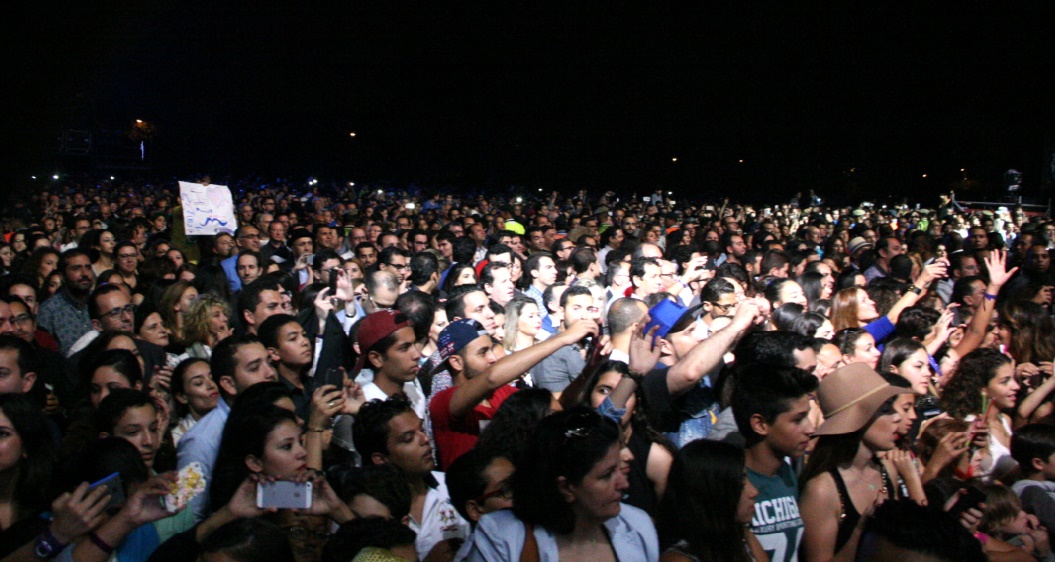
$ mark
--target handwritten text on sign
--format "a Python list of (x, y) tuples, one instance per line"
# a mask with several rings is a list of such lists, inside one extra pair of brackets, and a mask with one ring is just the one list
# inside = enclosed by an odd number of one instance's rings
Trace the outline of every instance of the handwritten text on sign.
[(233, 233), (237, 226), (232, 197), (227, 186), (213, 185), (206, 185), (179, 181), (186, 233), (188, 236), (199, 235), (211, 235), (221, 232)]

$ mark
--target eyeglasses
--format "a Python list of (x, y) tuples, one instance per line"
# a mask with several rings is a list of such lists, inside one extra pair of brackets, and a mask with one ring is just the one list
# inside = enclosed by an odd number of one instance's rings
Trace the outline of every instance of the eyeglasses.
[(123, 260), (136, 259), (138, 258), (138, 254), (122, 254), (124, 255), (119, 255), (117, 256), (118, 258)]
[(511, 483), (506, 481), (497, 489), (486, 493), (474, 499), (476, 503), (481, 505), (491, 498), (500, 497), (503, 499), (509, 500), (513, 498), (513, 491)]
[(118, 307), (110, 310), (102, 315), (113, 319), (117, 319), (126, 313), (130, 315), (134, 315), (137, 309), (137, 306), (133, 304), (129, 304), (124, 307)]
[(262, 237), (258, 234), (248, 234), (240, 236), (239, 235), (239, 239), (259, 239)]
[(723, 304), (713, 301), (708, 301), (713, 307), (720, 309), (724, 313), (728, 312), (729, 309), (735, 307), (738, 303), (727, 304)]
[(26, 323), (34, 321), (34, 316), (30, 314), (20, 314), (22, 315), (14, 316), (11, 320), (13, 324), (22, 325)]
[(385, 264), (386, 266), (391, 267), (397, 270), (398, 271), (403, 271), (407, 270), (411, 267), (410, 266), (403, 264)]

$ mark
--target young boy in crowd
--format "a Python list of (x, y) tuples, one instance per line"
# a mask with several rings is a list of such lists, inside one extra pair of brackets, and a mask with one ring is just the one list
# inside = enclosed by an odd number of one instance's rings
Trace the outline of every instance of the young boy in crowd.
[(804, 528), (798, 505), (798, 484), (793, 468), (787, 460), (803, 457), (815, 428), (809, 417), (811, 396), (818, 386), (818, 379), (806, 371), (792, 367), (754, 364), (740, 367), (730, 401), (738, 428), (745, 441), (748, 478), (760, 492), (755, 501), (755, 513), (751, 523), (751, 529), (773, 562), (795, 562), (797, 555)]
[(1021, 498), (1023, 510), (1036, 516), (1042, 525), (1050, 531), (1055, 530), (1055, 426), (1037, 423), (1025, 426), (1015, 431), (1011, 439), (1011, 455), (1018, 463), (1024, 478), (1014, 483), (1011, 488)]
[(430, 556), (453, 556), (468, 534), (469, 526), (458, 514), (450, 500), (443, 473), (434, 471), (436, 465), (422, 419), (416, 414), (411, 405), (401, 394), (383, 400), (372, 400), (363, 405), (353, 427), (354, 442), (365, 464), (394, 465), (405, 473), (412, 495), (409, 527), (418, 534), (416, 544), (419, 559), (424, 560)]

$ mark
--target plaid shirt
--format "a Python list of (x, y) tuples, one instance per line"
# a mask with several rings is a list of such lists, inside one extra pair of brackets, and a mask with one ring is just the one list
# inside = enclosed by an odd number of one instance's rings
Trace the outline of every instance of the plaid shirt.
[(38, 326), (52, 334), (59, 341), (61, 355), (66, 356), (69, 350), (80, 337), (93, 329), (88, 312), (87, 304), (80, 303), (70, 295), (68, 289), (64, 288), (41, 304), (38, 313)]

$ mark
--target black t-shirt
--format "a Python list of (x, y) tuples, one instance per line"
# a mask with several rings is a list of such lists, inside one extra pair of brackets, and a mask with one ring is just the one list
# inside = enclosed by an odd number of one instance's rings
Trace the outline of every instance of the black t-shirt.
[(5, 558), (28, 543), (35, 540), (47, 526), (48, 521), (38, 515), (24, 518), (18, 521), (5, 530), (0, 533), (0, 559)]

